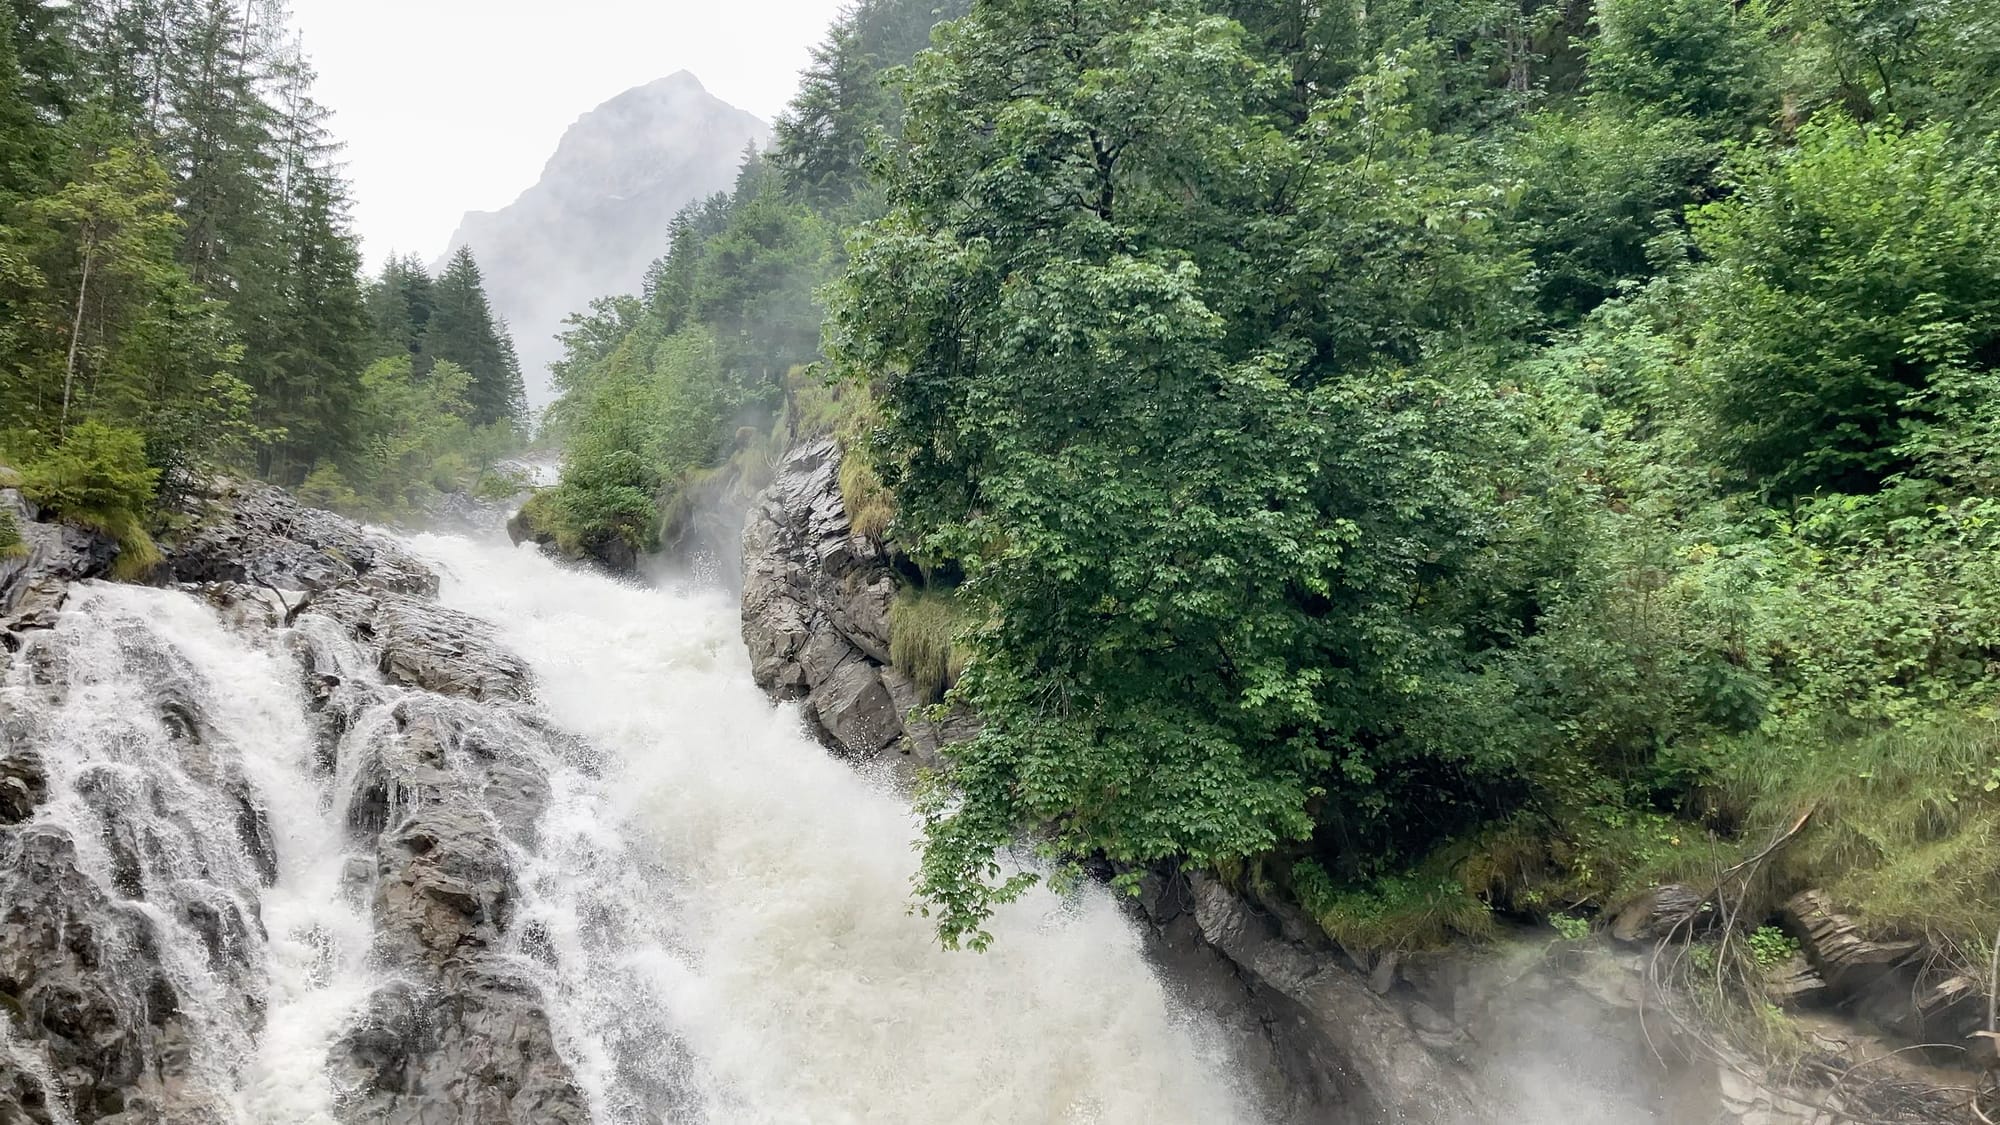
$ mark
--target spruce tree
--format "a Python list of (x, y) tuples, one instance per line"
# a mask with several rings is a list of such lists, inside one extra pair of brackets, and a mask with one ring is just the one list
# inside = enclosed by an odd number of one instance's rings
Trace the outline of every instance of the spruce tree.
[(264, 450), (259, 467), (267, 478), (287, 485), (301, 482), (315, 461), (349, 452), (358, 439), (354, 415), (371, 330), (359, 280), (359, 250), (346, 224), (346, 188), (333, 164), (338, 148), (329, 138), (324, 124), (328, 114), (307, 93), (312, 72), (296, 55), (283, 69), (277, 107), (283, 119), (279, 149), (282, 283), (275, 291), (282, 302), (277, 314), (259, 325), (260, 361), (252, 369), (260, 425), (282, 434)]
[(370, 326), (369, 352), (375, 358), (410, 358), (413, 374), (420, 376), (428, 372), (430, 364), (424, 350), (424, 340), (435, 305), (435, 284), (420, 262), (413, 257), (392, 255), (385, 264), (381, 275), (367, 290), (366, 303)]
[(479, 425), (522, 421), (524, 394), (518, 360), (513, 358), (511, 342), (502, 345), (503, 333), (492, 312), (477, 262), (470, 247), (459, 247), (435, 286), (435, 309), (424, 332), (424, 350), (433, 361), (450, 361), (468, 372), (471, 382), (466, 395), (472, 423)]

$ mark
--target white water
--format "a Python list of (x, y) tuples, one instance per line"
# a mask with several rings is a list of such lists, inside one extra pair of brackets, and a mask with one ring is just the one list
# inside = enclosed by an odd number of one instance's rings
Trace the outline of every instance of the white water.
[[(908, 806), (828, 755), (804, 734), (795, 711), (772, 708), (750, 681), (735, 603), (719, 594), (639, 589), (552, 565), (535, 554), (424, 536), (415, 545), (445, 570), (444, 602), (493, 622), (537, 674), (540, 700), (561, 726), (585, 737), (603, 754), (602, 779), (560, 778), (534, 882), (566, 979), (559, 1023), (584, 1071), (600, 1118), (622, 1119), (634, 1096), (614, 1088), (620, 1046), (653, 1044), (686, 1113), (724, 1122), (1227, 1122), (1253, 1119), (1195, 1020), (1177, 1010), (1143, 959), (1136, 933), (1106, 894), (1089, 890), (1069, 900), (1038, 891), (996, 918), (991, 952), (949, 953), (936, 948), (927, 921), (907, 913), (914, 832)], [(618, 935), (620, 948), (590, 950), (593, 933)], [(693, 1059), (675, 1068), (674, 1033)], [(577, 974), (572, 967), (589, 961), (605, 971)]]
[[(1069, 900), (1038, 891), (997, 918), (990, 953), (943, 953), (908, 905), (914, 824), (904, 803), (829, 756), (803, 733), (795, 711), (772, 708), (750, 682), (734, 603), (717, 594), (644, 590), (553, 566), (532, 552), (424, 536), (415, 545), (447, 573), (444, 602), (492, 621), (537, 674), (539, 702), (589, 749), (547, 760), (553, 797), (533, 854), (519, 856), (522, 904), (510, 934), (521, 963), (543, 982), (562, 1047), (589, 1096), (596, 1125), (678, 1123), (1229, 1122), (1255, 1119), (1198, 1022), (1176, 1008), (1143, 959), (1136, 933), (1105, 894), (1090, 889)], [(356, 848), (343, 828), (353, 760), (389, 704), (356, 705), (334, 775), (317, 769), (300, 674), (280, 635), (227, 629), (211, 609), (186, 593), (91, 585), (80, 589), (50, 645), (67, 700), (52, 709), (35, 704), (34, 661), (15, 660), (0, 702), (35, 713), (31, 736), (49, 762), (52, 799), (36, 817), (76, 837), (85, 873), (114, 896), (113, 820), (91, 790), (146, 809), (145, 901), (194, 1034), (194, 1077), (245, 1125), (331, 1125), (337, 1096), (326, 1073), (327, 1051), (377, 983), (367, 911), (342, 894), (342, 870)], [(185, 903), (222, 900), (261, 920), (268, 937), (234, 970), (212, 966), (181, 912)], [(265, 888), (216, 793), (233, 778), (257, 795), (276, 847), (277, 877)], [(164, 696), (184, 697), (202, 718), (203, 736), (190, 743), (161, 715)], [(293, 640), (339, 649), (331, 624), (307, 614)], [(0, 1033), (0, 1052), (31, 1071), (36, 1063)], [(373, 670), (357, 661), (343, 678), (380, 687)], [(244, 1002), (254, 995), (268, 1006), (260, 1033)]]
[[(113, 900), (120, 899), (114, 850), (125, 841), (139, 868), (143, 903), (191, 1031), (193, 1082), (236, 1109), (244, 1122), (309, 1125), (333, 1121), (324, 1064), (327, 1042), (372, 983), (364, 965), (372, 937), (368, 919), (337, 894), (342, 839), (310, 774), (311, 745), (294, 664), (284, 652), (250, 644), (195, 598), (178, 592), (93, 584), (77, 589), (56, 632), (30, 639), (32, 650), (13, 663), (0, 697), (0, 709), (22, 715), (47, 765), (50, 794), (35, 823), (64, 829), (77, 845), (79, 868)], [(216, 967), (186, 915), (191, 906), (232, 906), (248, 923), (242, 967)], [(246, 781), (267, 822), (277, 856), (277, 878), (266, 888), (237, 831), (236, 814), (219, 796)], [(199, 717), (199, 733), (191, 738), (168, 719), (170, 702)], [(64, 693), (55, 708), (42, 705), (38, 669)], [(245, 1001), (260, 998), (267, 1006), (263, 1035), (257, 1035)], [(268, 940), (256, 941), (259, 914)]]

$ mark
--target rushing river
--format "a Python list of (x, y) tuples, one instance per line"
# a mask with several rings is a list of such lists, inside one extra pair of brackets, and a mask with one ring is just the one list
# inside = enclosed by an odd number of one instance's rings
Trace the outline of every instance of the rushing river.
[[(550, 564), (532, 552), (426, 535), (413, 544), (444, 576), (443, 603), (488, 621), (534, 671), (540, 706), (584, 748), (544, 762), (553, 794), (530, 846), (516, 854), (519, 905), (507, 926), (508, 952), (545, 992), (561, 1052), (585, 1090), (594, 1122), (1222, 1122), (1254, 1120), (1212, 1033), (1177, 1005), (1146, 963), (1137, 932), (1104, 892), (1034, 893), (996, 918), (990, 953), (943, 953), (908, 904), (914, 823), (906, 802), (823, 752), (789, 709), (772, 707), (750, 681), (734, 601), (711, 591), (637, 588)], [(80, 867), (110, 902), (127, 901), (136, 885), (181, 1005), (196, 1081), (209, 1083), (242, 1125), (333, 1123), (342, 1091), (326, 1060), (384, 971), (371, 960), (372, 920), (353, 873), (373, 862), (348, 829), (353, 771), (317, 761), (306, 692), (283, 635), (230, 628), (190, 593), (95, 585), (79, 588), (57, 631), (11, 665), (1, 699), (47, 762), (50, 796), (36, 820), (77, 840)], [(308, 612), (296, 628), (342, 656), (345, 674), (389, 692), (363, 654)], [(391, 704), (378, 701), (344, 717), (346, 746), (365, 740)], [(0, 1030), (0, 1062), (29, 1067), (27, 1053)], [(37, 683), (65, 685), (60, 703), (37, 710)], [(241, 790), (235, 808), (193, 794)], [(175, 714), (205, 731), (190, 739)]]

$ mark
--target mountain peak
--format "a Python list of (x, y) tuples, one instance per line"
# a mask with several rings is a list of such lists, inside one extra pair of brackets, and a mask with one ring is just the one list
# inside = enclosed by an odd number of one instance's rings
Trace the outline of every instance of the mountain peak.
[(549, 401), (547, 364), (561, 355), (554, 337), (566, 315), (582, 311), (597, 297), (638, 290), (646, 267), (666, 249), (668, 222), (682, 206), (732, 185), (745, 147), (769, 139), (767, 123), (714, 97), (693, 73), (682, 70), (617, 95), (577, 118), (564, 133), (537, 183), (497, 212), (467, 212), (447, 249), (447, 255), (468, 244), (478, 256), (495, 309), (513, 328), (532, 406)]

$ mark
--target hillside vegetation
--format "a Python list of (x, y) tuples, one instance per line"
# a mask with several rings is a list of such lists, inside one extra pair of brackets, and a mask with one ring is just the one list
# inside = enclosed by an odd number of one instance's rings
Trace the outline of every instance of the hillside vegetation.
[(1853, 0), (1330, 4), (997, 0), (949, 10), (878, 0), (853, 7), (819, 52), (771, 152), (746, 164), (735, 191), (687, 210), (642, 296), (605, 301), (573, 323), (557, 418), (571, 457), (550, 505), (578, 531), (602, 523), (651, 548), (689, 483), (811, 432), (844, 437), (848, 502), (950, 603), (951, 643), (909, 642), (986, 721), (931, 789), (918, 894), (946, 943), (984, 944), (983, 920), (1034, 877), (1002, 860), (1025, 833), (1051, 860), (1185, 861), (1295, 896), (1359, 948), (1404, 948), (1482, 932), (1495, 914), (1574, 919), (1665, 879), (1705, 882), (1779, 838), (1744, 916), (1822, 884), (1870, 925), (1976, 955), (2000, 921), (2000, 561), (1994, 436), (2000, 432), (2000, 6), (1984, 0), (1885, 5)]
[(143, 571), (156, 494), (186, 469), (253, 473), (365, 516), (402, 517), (438, 491), (475, 488), (494, 461), (521, 440), (521, 376), (505, 327), (492, 318), (476, 263), (465, 253), (436, 282), (400, 262), (374, 285), (363, 280), (336, 145), (311, 94), (311, 71), (277, 1), (168, 0), (138, 6), (106, 0), (9, 0), (0, 10), (0, 463), (20, 468), (28, 495), (71, 518), (112, 528), (129, 546), (120, 565)]

